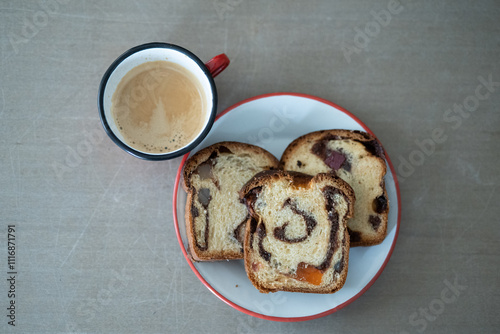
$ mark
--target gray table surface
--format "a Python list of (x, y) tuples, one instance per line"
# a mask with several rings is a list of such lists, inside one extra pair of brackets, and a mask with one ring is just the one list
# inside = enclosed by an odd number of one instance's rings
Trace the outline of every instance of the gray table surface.
[[(39, 1), (0, 1), (0, 310), (0, 332), (5, 333), (471, 333), (496, 333), (500, 325), (499, 264), (499, 207), (498, 203), (500, 132), (500, 5), (499, 1), (342, 1), (252, 1), (248, 0), (130, 1), (97, 1), (43, 0)], [(384, 144), (400, 179), (402, 214), (398, 241), (389, 263), (374, 285), (354, 302), (332, 315), (305, 322), (285, 323), (253, 318), (226, 305), (201, 284), (184, 259), (175, 235), (171, 206), (174, 180), (181, 158), (160, 162), (144, 162), (125, 153), (110, 141), (101, 127), (96, 105), (97, 88), (104, 72), (117, 56), (134, 45), (160, 40), (185, 46), (205, 61), (224, 51), (232, 63), (216, 80), (219, 96), (219, 112), (248, 97), (275, 92), (300, 92), (325, 98), (349, 110), (368, 125)], [(9, 298), (8, 225), (15, 225), (15, 298)], [(10, 300), (15, 300), (15, 327), (8, 324)], [(455, 285), (455, 298), (442, 293), (450, 285)]]

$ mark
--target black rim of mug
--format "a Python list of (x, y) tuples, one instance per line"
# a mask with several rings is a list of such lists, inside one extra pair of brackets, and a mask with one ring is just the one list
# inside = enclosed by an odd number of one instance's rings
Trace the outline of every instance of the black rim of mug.
[[(101, 122), (107, 134), (114, 143), (128, 153), (138, 158), (157, 161), (166, 160), (181, 156), (189, 152), (197, 146), (208, 134), (211, 129), (214, 122), (217, 110), (217, 104), (218, 98), (215, 84), (211, 74), (205, 65), (198, 57), (188, 50), (180, 46), (168, 43), (156, 42), (136, 46), (126, 51), (115, 60), (106, 71), (100, 83), (98, 94), (98, 106)], [(106, 86), (111, 75), (118, 66), (127, 58), (133, 54), (143, 50), (154, 48), (159, 48), (174, 49), (186, 55), (197, 64), (204, 73), (208, 80), (212, 91), (212, 107), (207, 125), (196, 139), (190, 144), (177, 151), (160, 154), (150, 154), (139, 151), (132, 148), (127, 145), (116, 136), (109, 125), (105, 114), (104, 105), (104, 94)]]

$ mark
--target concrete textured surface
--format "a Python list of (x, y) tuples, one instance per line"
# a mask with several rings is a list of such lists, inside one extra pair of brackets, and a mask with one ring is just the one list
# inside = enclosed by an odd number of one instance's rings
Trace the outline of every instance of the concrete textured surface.
[[(500, 182), (500, 3), (496, 1), (415, 1), (407, 0), (343, 1), (258, 1), (242, 0), (94, 1), (44, 0), (36, 1), (0, 1), (0, 310), (0, 333), (444, 333), (497, 333), (499, 326), (500, 206), (496, 204)], [(113, 60), (130, 47), (152, 41), (169, 42), (187, 47), (205, 61), (224, 51), (232, 63), (216, 80), (220, 111), (248, 97), (275, 92), (297, 92), (315, 95), (338, 104), (357, 116), (378, 136), (392, 160), (400, 181), (402, 214), (398, 241), (389, 263), (374, 285), (352, 304), (328, 316), (306, 322), (284, 323), (254, 318), (225, 305), (199, 281), (183, 258), (174, 230), (171, 204), (175, 176), (182, 158), (161, 162), (142, 161), (125, 153), (105, 135), (98, 116), (96, 96), (101, 77)], [(9, 225), (15, 238), (15, 282), (9, 282)], [(452, 301), (441, 293), (450, 283), (458, 287)], [(11, 301), (15, 301), (15, 327), (9, 317)], [(13, 285), (16, 298), (8, 297)]]

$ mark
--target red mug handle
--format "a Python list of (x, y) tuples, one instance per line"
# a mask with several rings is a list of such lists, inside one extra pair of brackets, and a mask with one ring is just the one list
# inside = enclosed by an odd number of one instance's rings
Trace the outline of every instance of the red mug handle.
[(228, 57), (224, 54), (219, 54), (207, 62), (205, 65), (211, 74), (213, 78), (214, 78), (224, 70), (229, 65), (230, 61)]

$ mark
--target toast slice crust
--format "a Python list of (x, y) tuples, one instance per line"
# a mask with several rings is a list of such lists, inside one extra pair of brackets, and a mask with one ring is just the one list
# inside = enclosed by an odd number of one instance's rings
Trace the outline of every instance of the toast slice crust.
[(278, 168), (280, 162), (271, 153), (259, 147), (244, 143), (227, 141), (214, 144), (199, 151), (188, 159), (183, 169), (183, 187), (187, 193), (185, 216), (186, 230), (189, 248), (189, 253), (194, 261), (209, 261), (235, 259), (243, 259), (243, 238), (248, 213), (246, 207), (239, 201), (239, 191), (243, 185), (257, 173), (261, 171)]
[(314, 177), (306, 174), (277, 170), (259, 173), (242, 188), (240, 197), (247, 206), (250, 215), (245, 235), (244, 256), (245, 269), (252, 284), (261, 292), (265, 293), (279, 291), (314, 293), (332, 293), (342, 288), (347, 276), (349, 253), (349, 237), (346, 225), (347, 219), (352, 215), (355, 198), (351, 186), (333, 174), (319, 174)]
[(368, 246), (381, 243), (386, 236), (389, 207), (389, 203), (384, 180), (386, 172), (386, 164), (382, 147), (374, 137), (366, 132), (345, 130), (324, 130), (310, 133), (302, 136), (290, 143), (283, 153), (280, 164), (284, 170), (297, 171), (312, 175), (319, 173), (333, 172), (352, 186), (356, 196), (356, 202), (354, 210), (354, 217), (348, 221), (351, 247), (358, 246)]

